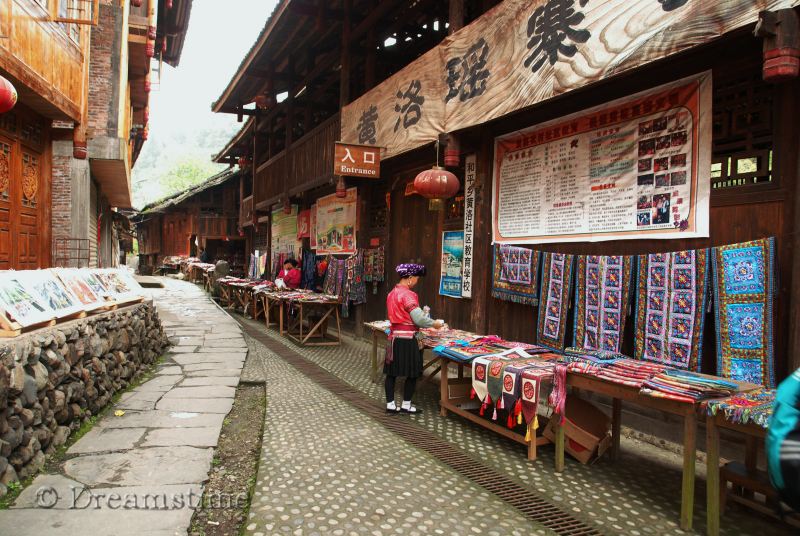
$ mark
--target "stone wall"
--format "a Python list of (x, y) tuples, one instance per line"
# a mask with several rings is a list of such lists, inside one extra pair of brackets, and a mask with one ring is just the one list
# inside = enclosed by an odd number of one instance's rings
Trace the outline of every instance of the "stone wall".
[(107, 406), (115, 394), (126, 388), (139, 374), (161, 356), (169, 344), (152, 301), (43, 329), (12, 339), (0, 340), (0, 497), (6, 493), (8, 484), (35, 474), (44, 464), (46, 456), (65, 443), (71, 433)]

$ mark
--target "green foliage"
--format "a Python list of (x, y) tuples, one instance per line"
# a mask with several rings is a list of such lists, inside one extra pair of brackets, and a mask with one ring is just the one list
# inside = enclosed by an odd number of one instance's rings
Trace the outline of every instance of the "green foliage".
[(163, 176), (160, 181), (165, 196), (181, 191), (198, 184), (221, 171), (222, 167), (209, 161), (204, 161), (197, 159), (187, 159), (178, 163)]

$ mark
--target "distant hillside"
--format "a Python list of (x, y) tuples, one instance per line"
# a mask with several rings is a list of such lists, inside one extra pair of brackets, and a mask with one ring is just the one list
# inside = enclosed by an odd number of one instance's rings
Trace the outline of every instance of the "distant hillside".
[(214, 164), (210, 159), (221, 150), (242, 125), (234, 124), (228, 129), (205, 129), (190, 134), (178, 133), (168, 137), (160, 137), (154, 136), (146, 142), (133, 170), (132, 179), (134, 206), (138, 208), (197, 183), (225, 169), (226, 165)]

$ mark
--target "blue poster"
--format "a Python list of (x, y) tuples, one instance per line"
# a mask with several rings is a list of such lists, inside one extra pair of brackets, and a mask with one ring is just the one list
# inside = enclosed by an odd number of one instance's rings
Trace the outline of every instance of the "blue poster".
[(441, 271), (440, 287), (439, 291), (440, 295), (461, 298), (462, 294), (462, 278), (464, 246), (464, 231), (446, 231), (443, 233), (442, 244)]

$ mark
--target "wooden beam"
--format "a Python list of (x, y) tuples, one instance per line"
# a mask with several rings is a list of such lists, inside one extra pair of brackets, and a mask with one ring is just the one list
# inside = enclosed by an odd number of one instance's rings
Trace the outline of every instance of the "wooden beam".
[(382, 0), (376, 8), (370, 11), (367, 17), (353, 29), (349, 37), (351, 42), (357, 41), (373, 27), (377, 25), (380, 20), (391, 12), (395, 11), (397, 7), (407, 5), (407, 2), (403, 2), (399, 0)]
[[(320, 7), (309, 3), (294, 1), (289, 4), (289, 9), (292, 13), (303, 16), (316, 19), (320, 16)], [(343, 10), (333, 9), (326, 7), (322, 11), (322, 17), (328, 20), (341, 19)], [(324, 5), (324, 1), (319, 4)]]
[(343, 0), (344, 10), (344, 15), (342, 21), (342, 33), (340, 83), (340, 107), (342, 108), (350, 102), (350, 87), (351, 53), (351, 27), (352, 5), (352, 0)]
[(449, 0), (449, 33), (450, 35), (464, 27), (464, 0)]

